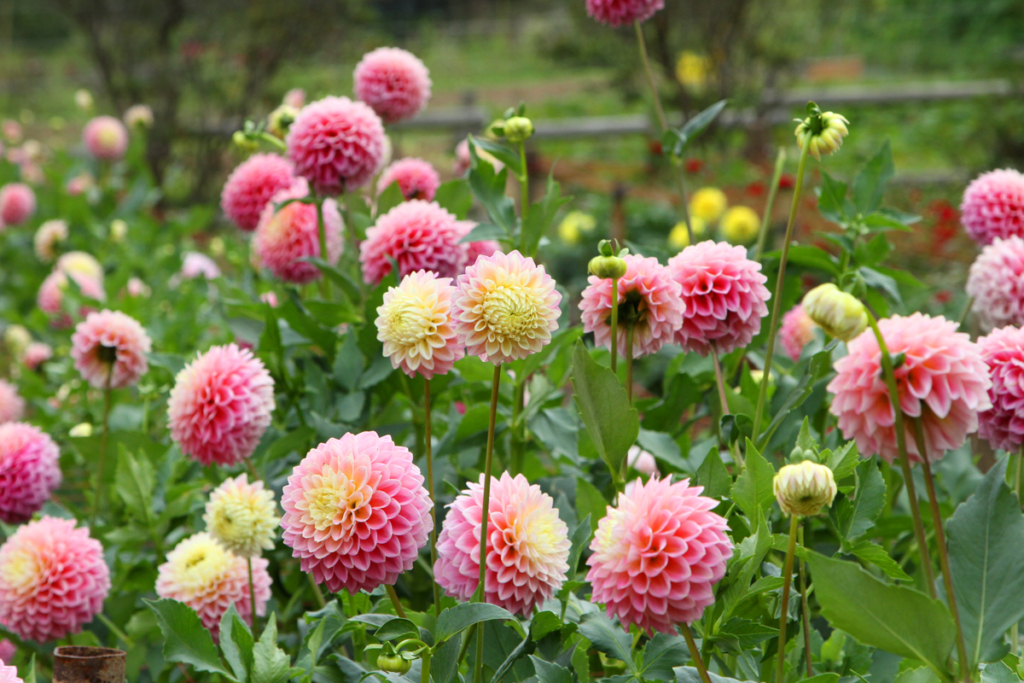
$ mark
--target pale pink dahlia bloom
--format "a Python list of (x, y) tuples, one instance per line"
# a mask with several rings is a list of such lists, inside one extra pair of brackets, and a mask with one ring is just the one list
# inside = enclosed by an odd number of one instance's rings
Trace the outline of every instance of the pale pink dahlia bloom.
[(8, 422), (0, 426), (0, 520), (8, 524), (19, 524), (29, 520), (35, 512), (39, 511), (63, 479), (59, 465), (59, 450), (51, 438), (34, 426), (19, 422)]
[(143, 327), (134, 319), (120, 312), (108, 310), (90, 313), (84, 321), (78, 324), (71, 339), (72, 345), (71, 354), (75, 367), (92, 386), (98, 388), (123, 388), (136, 383), (140, 377), (148, 371), (147, 355), (151, 349), (151, 340)]
[(84, 252), (74, 251), (65, 254), (59, 258), (54, 270), (42, 283), (36, 300), (41, 310), (51, 314), (61, 313), (63, 293), (69, 286), (69, 277), (78, 286), (83, 296), (102, 302), (106, 300), (104, 285), (104, 271), (102, 265), (92, 256)]
[[(279, 192), (265, 208), (255, 232), (251, 245), (254, 257), (259, 264), (269, 270), (281, 280), (298, 284), (306, 284), (320, 279), (323, 275), (317, 266), (302, 259), (313, 257), (321, 258), (317, 209), (315, 205), (294, 201), (278, 209), (274, 206), (290, 199), (301, 199), (308, 196), (308, 184), (301, 179), (290, 188)], [(327, 198), (321, 207), (328, 254), (326, 260), (331, 264), (336, 264), (343, 250), (342, 232), (343, 224), (337, 201)]]
[[(560, 518), (552, 498), (520, 474), (513, 478), (505, 471), (500, 479), (492, 478), (489, 503), (486, 557), (485, 602), (500, 606), (517, 615), (528, 616), (562, 586), (569, 568), (567, 562), (571, 545), (566, 524)], [(434, 568), (436, 582), (451, 596), (467, 602), (479, 586), (481, 525), (483, 518), (483, 474), (478, 482), (471, 482), (449, 507), (437, 544), (438, 558)]]
[(556, 289), (556, 282), (532, 258), (524, 257), (516, 250), (508, 254), (497, 252), (487, 257), (482, 256), (459, 277), (453, 317), (457, 321), (456, 332), (467, 353), (496, 364), (525, 358), (550, 343), (552, 334), (558, 329), (561, 295)]
[(984, 247), (971, 267), (966, 285), (966, 293), (973, 298), (972, 310), (978, 317), (980, 323), (985, 330), (1012, 325), (1024, 325), (1024, 239), (1015, 235), (1004, 239), (997, 237), (989, 245)]
[(983, 246), (989, 244), (996, 238), (1007, 238), (1013, 236), (1024, 237), (1024, 175), (1015, 170), (1005, 169), (987, 172), (972, 181), (965, 191), (961, 206), (961, 221), (970, 237)]
[(248, 351), (231, 344), (224, 346), (215, 346), (199, 356), (178, 373), (168, 401), (168, 413), (171, 436), (185, 454), (203, 464), (235, 465), (252, 454), (270, 423), (275, 404), (273, 380), (261, 361)]
[(83, 141), (88, 152), (96, 158), (101, 160), (116, 161), (124, 155), (128, 145), (128, 130), (121, 121), (111, 116), (98, 116), (89, 121), (83, 130)]
[(607, 514), (600, 522), (590, 547), (593, 553), (586, 563), (591, 567), (586, 578), (593, 587), (592, 602), (605, 604), (609, 617), (617, 617), (625, 630), (634, 624), (649, 634), (655, 631), (670, 633), (681, 623), (692, 624), (714, 600), (713, 586), (724, 576), (727, 562), (733, 552), (733, 544), (727, 536), (728, 527), (725, 519), (712, 511), (720, 502), (701, 495), (703, 487), (689, 485), (689, 480), (672, 483), (671, 478), (652, 477), (646, 484), (637, 480), (629, 493), (620, 493), (616, 508), (608, 507)]
[(463, 357), (464, 351), (458, 342), (452, 317), (452, 299), (457, 291), (450, 278), (441, 278), (429, 271), (417, 271), (406, 276), (397, 287), (390, 287), (384, 295), (382, 305), (377, 308), (377, 339), (383, 343), (383, 354), (389, 357), (394, 368), (399, 368), (411, 377), (419, 374), (429, 381), (434, 375), (448, 374), (455, 362)]
[(763, 284), (768, 280), (761, 272), (761, 264), (748, 259), (745, 247), (713, 242), (709, 240), (688, 247), (668, 261), (667, 267), (673, 279), (681, 285), (681, 296), (685, 303), (682, 326), (677, 333), (676, 340), (685, 351), (694, 351), (706, 357), (713, 348), (721, 355), (747, 345), (760, 330), (762, 317), (769, 312), (766, 303), (771, 294)]
[(380, 168), (385, 149), (384, 130), (380, 118), (370, 107), (361, 102), (354, 102), (344, 97), (328, 97), (305, 106), (290, 127), (286, 140), (289, 158), (294, 162), (296, 173), (306, 178), (318, 194), (335, 195), (364, 186)]
[(586, 0), (586, 6), (589, 16), (598, 21), (613, 27), (620, 27), (638, 21), (642, 22), (648, 19), (664, 7), (664, 0)]
[(17, 421), (23, 417), (25, 408), (25, 404), (24, 399), (20, 396), (16, 387), (5, 380), (0, 379), (0, 424)]
[(443, 277), (456, 277), (461, 269), (465, 251), (459, 242), (462, 236), (457, 218), (434, 202), (414, 200), (399, 204), (378, 219), (375, 225), (367, 230), (365, 239), (360, 245), (360, 257), (364, 280), (370, 284), (377, 284), (391, 272), (391, 258), (398, 263), (400, 278), (419, 270), (429, 270)]
[[(633, 326), (633, 358), (658, 352), (664, 344), (671, 343), (682, 322), (686, 305), (680, 295), (680, 285), (673, 280), (668, 270), (660, 264), (656, 258), (627, 254), (624, 258), (627, 267), (625, 275), (618, 280), (617, 291), (619, 312), (617, 342), (618, 353), (626, 353), (627, 325)], [(600, 278), (591, 274), (588, 287), (583, 291), (580, 305), (585, 332), (593, 332), (597, 346), (611, 347), (610, 317), (612, 309), (612, 283), (610, 278)]]
[(978, 413), (979, 424), (978, 434), (994, 448), (1012, 452), (1018, 451), (1024, 443), (1024, 331), (1017, 327), (1004, 327), (978, 339), (977, 343), (982, 357), (988, 367), (992, 381), (989, 393), (991, 408)]
[(433, 200), (441, 183), (440, 176), (431, 164), (421, 159), (409, 157), (398, 160), (387, 167), (382, 173), (378, 182), (377, 190), (378, 194), (383, 193), (392, 183), (397, 183), (402, 194), (406, 200), (419, 199), (429, 201)]
[(284, 543), (293, 549), (293, 556), (301, 559), (301, 568), (334, 593), (344, 588), (353, 593), (363, 590), (370, 592), (382, 584), (393, 585), (401, 573), (411, 569), (432, 528), (431, 500), (423, 484), (424, 480), (408, 449), (394, 444), (389, 436), (380, 437), (374, 432), (362, 432), (327, 441), (311, 451), (294, 469), (282, 494)]
[[(0, 641), (0, 662), (5, 663), (13, 661), (17, 651), (16, 647), (9, 639), (5, 638)], [(16, 678), (8, 678), (2, 683), (14, 683), (21, 680)]]
[(110, 587), (109, 570), (104, 560), (102, 544), (90, 537), (88, 528), (76, 528), (74, 520), (44, 517), (20, 527), (0, 548), (0, 624), (23, 640), (32, 640), (43, 643), (77, 633), (101, 611)]
[(3, 225), (11, 226), (20, 224), (26, 221), (36, 212), (36, 198), (34, 192), (29, 186), (22, 183), (10, 183), (0, 188), (0, 219)]
[[(215, 641), (219, 641), (219, 626), (223, 615), (233, 603), (240, 616), (246, 623), (251, 624), (252, 609), (248, 579), (248, 567), (246, 559), (231, 552), (205, 531), (182, 540), (167, 556), (167, 561), (159, 566), (156, 590), (158, 596), (183, 603), (195, 611), (204, 625), (211, 633)], [(267, 569), (269, 561), (256, 556), (251, 561), (257, 616), (263, 616), (270, 598), (272, 581)]]
[(428, 70), (422, 61), (407, 51), (397, 48), (382, 47), (366, 53), (354, 70), (354, 90), (357, 98), (369, 105), (386, 123), (393, 123), (414, 117), (425, 107), (431, 96), (431, 82)]
[(455, 158), (453, 164), (453, 171), (456, 176), (464, 176), (471, 166), (471, 157), (468, 139), (462, 139), (456, 146), (454, 152)]
[(42, 262), (53, 262), (56, 258), (56, 245), (67, 240), (69, 235), (68, 225), (66, 221), (61, 219), (55, 219), (44, 222), (38, 229), (34, 237), (34, 251)]
[(53, 357), (53, 350), (48, 344), (41, 342), (32, 342), (27, 346), (23, 355), (22, 360), (25, 366), (32, 370), (36, 370), (41, 365)]
[(292, 162), (273, 154), (256, 154), (236, 167), (228, 177), (221, 194), (221, 207), (227, 217), (241, 230), (250, 232), (256, 229), (263, 211), (267, 204), (277, 193), (290, 187), (295, 179)]
[[(922, 462), (915, 438), (912, 419), (921, 418), (929, 462), (936, 462), (946, 451), (960, 447), (967, 435), (978, 430), (978, 412), (991, 408), (988, 390), (993, 385), (978, 346), (966, 334), (957, 332), (957, 324), (942, 318), (915, 313), (909, 317), (896, 316), (878, 321), (878, 325), (892, 356), (905, 354), (905, 359), (895, 370), (908, 452), (912, 462)], [(846, 439), (855, 438), (860, 455), (867, 457), (877, 454), (891, 464), (898, 455), (894, 424), (894, 414), (881, 368), (881, 355), (874, 333), (869, 328), (847, 344), (849, 354), (835, 363), (836, 375), (826, 388), (834, 396), (830, 410), (838, 419), (838, 425)]]
[(800, 359), (803, 348), (814, 339), (817, 326), (804, 310), (802, 304), (797, 304), (783, 316), (779, 330), (779, 339), (785, 351), (794, 362)]
[(183, 255), (183, 261), (180, 273), (181, 277), (185, 279), (195, 279), (201, 277), (207, 280), (215, 279), (221, 277), (221, 272), (218, 266), (214, 260), (204, 254), (197, 252), (185, 252)]

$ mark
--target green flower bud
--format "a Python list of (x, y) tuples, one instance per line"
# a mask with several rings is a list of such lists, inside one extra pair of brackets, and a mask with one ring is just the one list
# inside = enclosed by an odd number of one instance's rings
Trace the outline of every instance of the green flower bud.
[(251, 151), (257, 149), (258, 144), (252, 140), (242, 131), (237, 131), (232, 135), (232, 140), (235, 145), (244, 150)]
[(615, 256), (597, 256), (590, 260), (588, 267), (588, 273), (603, 279), (619, 279), (625, 275), (627, 269), (627, 265), (623, 258)]
[(773, 490), (780, 507), (785, 514), (808, 516), (818, 514), (825, 505), (830, 506), (837, 492), (837, 487), (831, 468), (808, 460), (798, 464), (783, 466), (773, 479)]
[(282, 104), (270, 113), (267, 120), (267, 132), (276, 137), (283, 140), (287, 134), (290, 127), (294, 121), (298, 114), (298, 110), (286, 104)]
[(525, 117), (519, 116), (514, 116), (504, 121), (504, 135), (509, 142), (516, 143), (524, 142), (534, 134), (534, 128), (531, 120)]
[(803, 308), (807, 315), (828, 334), (843, 341), (851, 341), (867, 328), (868, 320), (864, 305), (855, 297), (838, 289), (835, 284), (829, 283), (815, 288), (806, 294), (802, 302)]
[(408, 672), (411, 668), (411, 661), (406, 659), (400, 655), (396, 654), (392, 655), (382, 654), (376, 660), (377, 667), (382, 671), (391, 673), (404, 674)]
[(831, 154), (839, 150), (843, 139), (848, 133), (848, 126), (849, 122), (843, 115), (833, 112), (821, 112), (817, 105), (812, 102), (808, 104), (808, 110), (809, 116), (803, 120), (798, 119), (799, 123), (795, 131), (796, 138), (801, 149), (808, 144), (808, 152), (820, 161), (821, 153)]

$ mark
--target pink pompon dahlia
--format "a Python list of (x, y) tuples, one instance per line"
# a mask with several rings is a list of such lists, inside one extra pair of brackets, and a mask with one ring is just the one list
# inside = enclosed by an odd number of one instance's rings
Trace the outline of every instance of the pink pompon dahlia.
[(92, 386), (98, 388), (122, 388), (135, 384), (148, 370), (147, 354), (151, 351), (151, 340), (143, 327), (134, 319), (120, 312), (108, 310), (98, 312), (90, 313), (84, 321), (78, 324), (71, 339), (72, 345), (71, 354), (75, 367)]
[(987, 172), (972, 181), (965, 191), (961, 206), (961, 221), (970, 237), (981, 245), (988, 245), (996, 238), (1007, 238), (1013, 236), (1024, 237), (1024, 174), (1015, 170), (1006, 169)]
[(20, 224), (28, 220), (36, 211), (36, 199), (34, 191), (27, 185), (22, 183), (11, 183), (0, 188), (0, 220), (4, 225), (11, 226)]
[[(914, 437), (913, 419), (921, 418), (929, 462), (936, 462), (946, 451), (960, 447), (967, 435), (978, 430), (978, 412), (991, 408), (988, 390), (992, 385), (988, 369), (977, 345), (964, 333), (957, 332), (957, 324), (944, 318), (915, 313), (909, 317), (896, 316), (878, 321), (878, 325), (892, 356), (904, 354), (906, 359), (895, 370), (908, 452), (911, 462), (921, 462), (922, 458)], [(846, 439), (854, 438), (862, 457), (878, 454), (890, 464), (899, 456), (894, 427), (894, 414), (881, 368), (881, 355), (876, 338), (869, 328), (847, 344), (849, 354), (835, 363), (836, 375), (827, 387), (833, 398), (830, 412), (838, 417), (838, 425)]]
[(0, 379), (0, 424), (17, 421), (23, 417), (25, 408), (25, 401), (19, 394), (17, 388), (6, 380)]
[(26, 367), (31, 370), (35, 370), (41, 365), (53, 357), (53, 350), (48, 344), (41, 342), (32, 342), (26, 348), (22, 357), (22, 361)]
[(87, 253), (79, 251), (65, 253), (59, 258), (54, 270), (41, 284), (37, 299), (40, 309), (49, 314), (61, 313), (64, 291), (69, 287), (69, 278), (78, 286), (83, 296), (102, 302), (106, 300), (104, 285), (104, 271), (102, 265), (93, 257)]
[[(278, 193), (264, 209), (251, 244), (254, 259), (281, 280), (297, 284), (306, 284), (320, 279), (323, 275), (318, 267), (304, 259), (312, 257), (321, 258), (317, 209), (315, 205), (293, 200), (279, 209), (275, 206), (292, 199), (301, 199), (308, 196), (308, 185), (304, 179), (299, 179), (293, 186)], [(336, 264), (343, 250), (342, 232), (344, 227), (337, 201), (325, 198), (322, 205), (322, 216), (328, 254), (326, 259), (331, 265)]]
[(393, 585), (401, 573), (411, 569), (432, 528), (431, 500), (423, 484), (424, 480), (408, 449), (394, 444), (389, 436), (380, 437), (374, 432), (362, 432), (327, 441), (311, 451), (294, 469), (282, 494), (284, 543), (293, 549), (293, 556), (301, 559), (301, 568), (335, 593), (344, 588), (353, 593), (363, 590), (370, 592), (382, 584)]
[(417, 271), (406, 276), (397, 287), (390, 287), (384, 295), (382, 305), (377, 308), (377, 339), (383, 343), (383, 354), (389, 357), (394, 368), (399, 368), (411, 377), (419, 374), (429, 381), (434, 375), (447, 375), (455, 362), (463, 357), (464, 351), (458, 342), (452, 317), (452, 299), (457, 291), (450, 278), (441, 278), (429, 271)]
[(366, 53), (354, 70), (354, 89), (357, 98), (368, 105), (387, 123), (393, 123), (414, 117), (425, 107), (431, 96), (431, 82), (428, 70), (422, 61), (407, 51), (397, 48), (382, 47)]
[(561, 295), (556, 289), (556, 282), (532, 258), (524, 257), (516, 250), (508, 254), (497, 252), (487, 257), (482, 256), (459, 277), (453, 317), (457, 321), (456, 332), (467, 353), (496, 364), (525, 358), (550, 343), (552, 335), (558, 328)]
[(59, 450), (51, 438), (34, 426), (19, 422), (8, 422), (0, 426), (0, 520), (8, 524), (17, 524), (28, 521), (34, 513), (40, 510), (63, 479), (59, 465)]
[(441, 183), (440, 176), (431, 164), (421, 159), (409, 157), (398, 160), (387, 167), (382, 173), (378, 182), (377, 190), (378, 194), (383, 193), (392, 183), (397, 183), (402, 194), (406, 200), (419, 199), (429, 201), (433, 200)]
[(988, 367), (992, 381), (989, 393), (991, 408), (978, 413), (978, 434), (994, 448), (1012, 452), (1018, 451), (1024, 443), (1024, 330), (1017, 327), (1004, 327), (978, 339), (977, 343), (982, 357)]
[[(4, 664), (13, 661), (17, 651), (16, 647), (9, 639), (5, 638), (0, 641), (0, 661)], [(15, 678), (10, 678), (9, 674), (3, 678), (0, 678), (4, 683), (17, 683), (21, 681), (16, 676), (16, 670), (14, 671)]]
[(724, 576), (728, 559), (732, 556), (733, 544), (727, 536), (728, 527), (725, 519), (712, 511), (720, 502), (701, 495), (703, 487), (689, 485), (689, 480), (672, 483), (671, 478), (652, 477), (646, 484), (637, 480), (629, 493), (620, 494), (615, 508), (609, 507), (606, 515), (600, 522), (590, 547), (593, 553), (586, 563), (591, 567), (586, 578), (593, 586), (592, 602), (605, 603), (609, 617), (617, 617), (625, 630), (634, 624), (649, 634), (655, 631), (670, 633), (681, 623), (690, 624), (701, 618), (704, 609), (714, 602), (713, 586)]
[(197, 252), (184, 252), (182, 266), (180, 273), (181, 277), (185, 279), (195, 279), (201, 277), (207, 280), (218, 279), (221, 275), (220, 269), (214, 260), (204, 254)]
[(273, 154), (255, 154), (235, 168), (229, 176), (221, 193), (221, 207), (225, 215), (241, 230), (250, 232), (256, 229), (263, 211), (269, 201), (280, 191), (288, 189), (293, 184), (295, 179), (292, 162)]
[(745, 248), (708, 240), (688, 247), (668, 261), (667, 267), (673, 279), (681, 285), (681, 295), (686, 305), (683, 317), (683, 323), (676, 336), (677, 341), (685, 351), (694, 351), (706, 357), (713, 348), (721, 355), (748, 344), (760, 330), (762, 317), (769, 312), (766, 303), (771, 294), (763, 284), (768, 280), (760, 271), (762, 265), (749, 259)]
[[(617, 290), (619, 311), (617, 348), (619, 353), (626, 353), (627, 327), (633, 327), (633, 358), (656, 353), (667, 343), (671, 343), (682, 322), (686, 304), (680, 296), (680, 285), (673, 280), (668, 270), (653, 257), (627, 255), (623, 257), (627, 267), (625, 275), (618, 281)], [(612, 309), (612, 283), (610, 278), (600, 278), (592, 274), (588, 280), (589, 284), (582, 294), (580, 305), (585, 332), (594, 332), (596, 345), (610, 347), (611, 341), (610, 317)]]
[(1024, 239), (1015, 235), (1004, 239), (997, 237), (988, 245), (984, 247), (970, 268), (966, 288), (967, 294), (973, 298), (972, 310), (977, 316), (982, 327), (986, 330), (1012, 325), (1024, 325)]
[(779, 330), (779, 339), (785, 351), (794, 362), (799, 361), (804, 347), (814, 339), (817, 326), (804, 310), (802, 305), (798, 304), (783, 316)]
[(465, 250), (459, 242), (462, 236), (457, 218), (434, 202), (411, 200), (398, 205), (379, 218), (374, 226), (367, 230), (365, 239), (360, 245), (360, 257), (364, 280), (369, 284), (379, 284), (391, 271), (391, 258), (398, 263), (400, 278), (419, 270), (429, 270), (442, 277), (456, 277), (462, 266)]
[(306, 178), (318, 194), (334, 195), (356, 189), (364, 185), (380, 168), (385, 150), (384, 128), (378, 115), (366, 104), (341, 97), (328, 97), (303, 107), (291, 126), (286, 141), (289, 157), (295, 165), (296, 173)]
[(128, 146), (128, 130), (120, 120), (110, 116), (98, 116), (89, 121), (83, 130), (83, 141), (88, 152), (97, 159), (111, 161), (116, 161), (123, 156)]
[(172, 439), (180, 446), (182, 453), (205, 465), (216, 464), (227, 466), (237, 464), (252, 454), (270, 423), (275, 404), (273, 380), (261, 361), (248, 351), (230, 343), (225, 346), (215, 346), (199, 356), (178, 373), (168, 401), (169, 426)]
[(456, 146), (454, 150), (455, 158), (453, 164), (453, 171), (455, 175), (460, 177), (464, 176), (471, 166), (471, 157), (468, 139), (462, 139)]
[[(492, 478), (489, 503), (486, 557), (485, 602), (503, 607), (514, 614), (527, 617), (563, 585), (568, 567), (567, 561), (571, 545), (566, 524), (560, 518), (552, 498), (520, 474), (513, 478), (505, 471), (500, 479)], [(481, 525), (483, 518), (483, 474), (478, 482), (471, 482), (449, 507), (437, 544), (438, 558), (434, 568), (436, 581), (450, 596), (467, 602), (479, 586)]]
[(23, 640), (32, 640), (43, 643), (77, 633), (101, 611), (111, 586), (109, 571), (104, 559), (102, 546), (98, 540), (91, 538), (87, 528), (76, 528), (75, 521), (47, 516), (21, 526), (0, 548), (0, 624)]
[(664, 0), (586, 0), (587, 14), (597, 21), (615, 27), (619, 27), (631, 24), (635, 21), (644, 22), (664, 7)]
[[(218, 643), (221, 617), (233, 603), (243, 621), (252, 625), (252, 609), (248, 579), (248, 565), (246, 559), (232, 553), (205, 531), (182, 540), (167, 556), (166, 562), (159, 566), (155, 590), (160, 597), (181, 602), (193, 609)], [(256, 600), (256, 614), (261, 617), (265, 614), (267, 602), (270, 598), (272, 581), (267, 569), (269, 563), (267, 559), (256, 557), (251, 559), (254, 595)]]

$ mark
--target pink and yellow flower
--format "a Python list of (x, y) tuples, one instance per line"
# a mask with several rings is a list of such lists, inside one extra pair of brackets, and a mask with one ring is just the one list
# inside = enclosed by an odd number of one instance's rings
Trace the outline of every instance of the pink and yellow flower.
[(407, 275), (397, 287), (392, 287), (384, 294), (383, 303), (377, 310), (377, 339), (383, 343), (383, 354), (389, 357), (394, 368), (400, 368), (410, 377), (420, 374), (426, 379), (449, 372), (456, 361), (463, 357), (464, 351), (458, 342), (452, 317), (452, 300), (457, 290), (451, 283), (451, 278), (440, 278), (431, 272), (422, 270)]
[(97, 388), (122, 388), (135, 384), (148, 370), (147, 354), (151, 351), (151, 340), (143, 327), (134, 319), (120, 312), (105, 310), (97, 313), (90, 313), (84, 321), (78, 324), (71, 339), (72, 345), (71, 354), (75, 367), (90, 384)]
[(59, 464), (59, 450), (51, 438), (34, 426), (19, 422), (8, 422), (0, 425), (0, 520), (8, 524), (19, 524), (27, 521), (44, 506), (63, 479)]

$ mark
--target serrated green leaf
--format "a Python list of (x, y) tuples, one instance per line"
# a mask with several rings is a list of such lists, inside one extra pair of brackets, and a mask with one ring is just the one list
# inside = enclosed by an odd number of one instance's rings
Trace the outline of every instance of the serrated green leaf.
[(713, 447), (707, 454), (697, 471), (697, 482), (705, 488), (704, 495), (716, 498), (720, 498), (728, 494), (733, 484), (732, 478), (721, 459), (718, 449)]
[[(703, 679), (696, 668), (688, 666), (683, 666), (675, 669), (677, 683), (703, 683)], [(709, 671), (708, 675), (712, 683), (740, 683), (737, 679), (723, 676)]]
[(870, 530), (884, 507), (886, 498), (886, 486), (875, 460), (866, 460), (856, 467), (856, 477), (857, 481), (854, 499), (845, 498), (837, 509), (837, 515), (840, 530), (847, 542), (854, 542)]
[(566, 668), (560, 665), (543, 660), (533, 655), (529, 656), (537, 675), (538, 683), (573, 683), (573, 678), (571, 672)]
[(873, 564), (878, 567), (889, 577), (897, 580), (908, 581), (913, 580), (887, 552), (883, 547), (866, 540), (860, 540), (849, 549), (849, 553), (866, 562)]
[(155, 485), (153, 467), (144, 454), (137, 458), (126, 449), (123, 444), (119, 444), (119, 452), (115, 482), (116, 491), (121, 498), (132, 515), (145, 520), (148, 526), (152, 526), (153, 515), (152, 494)]
[(608, 467), (614, 477), (618, 477), (629, 449), (635, 442), (639, 433), (639, 419), (637, 410), (630, 405), (626, 392), (615, 375), (610, 369), (597, 363), (587, 351), (582, 342), (577, 341), (574, 349), (572, 382), (574, 391), (574, 399), (595, 448)]
[(616, 659), (622, 660), (633, 674), (639, 673), (635, 663), (630, 655), (632, 643), (630, 635), (611, 621), (603, 611), (586, 614), (579, 625), (579, 632), (592, 643), (595, 648)]
[(591, 531), (596, 531), (599, 522), (606, 514), (608, 504), (600, 492), (588, 481), (582, 478), (577, 478), (576, 503), (578, 517), (589, 518)]
[(688, 469), (687, 463), (683, 460), (679, 446), (670, 434), (648, 430), (640, 428), (638, 435), (638, 444), (645, 450), (649, 452), (659, 461), (671, 467), (684, 472)]
[(572, 200), (571, 196), (562, 197), (561, 192), (561, 187), (553, 178), (554, 169), (552, 168), (546, 183), (546, 191), (544, 197), (540, 200), (531, 204), (522, 228), (523, 241), (527, 255), (534, 256), (541, 238), (551, 225), (560, 209)]
[(471, 164), (468, 180), (473, 195), (485, 208), (493, 223), (501, 227), (505, 233), (505, 239), (509, 239), (516, 225), (514, 202), (504, 194), (509, 167), (504, 168), (496, 174), (491, 163), (487, 161), (481, 161), (477, 152), (477, 139), (470, 135), (469, 141)]
[(276, 614), (272, 613), (265, 628), (253, 650), (253, 666), (251, 683), (284, 683), (289, 680), (291, 673), (291, 664), (288, 656), (277, 644), (277, 635)]
[(442, 642), (459, 632), (474, 624), (486, 621), (497, 620), (503, 621), (514, 618), (508, 611), (498, 606), (485, 603), (463, 603), (442, 612), (437, 621), (434, 635), (436, 642)]
[(981, 674), (981, 683), (1019, 683), (1021, 679), (1002, 661), (998, 661), (984, 665)]
[(643, 680), (651, 680), (672, 681), (675, 677), (674, 668), (683, 665), (691, 658), (684, 638), (680, 636), (669, 635), (664, 633), (657, 633), (648, 642), (644, 648), (643, 655), (639, 677)]
[(838, 224), (843, 224), (847, 219), (845, 212), (845, 197), (848, 189), (846, 184), (833, 179), (829, 174), (822, 171), (822, 184), (819, 192), (818, 209), (824, 217)]
[(887, 140), (878, 152), (868, 162), (856, 178), (853, 185), (853, 203), (859, 213), (866, 215), (872, 213), (880, 207), (887, 183), (894, 174), (894, 168), (890, 145)]
[(766, 460), (748, 439), (746, 445), (746, 453), (745, 468), (736, 481), (731, 490), (731, 497), (738, 507), (751, 519), (756, 519), (759, 512), (766, 510), (774, 499), (774, 495), (772, 486), (775, 473), (773, 466)]
[(230, 671), (223, 665), (210, 633), (203, 625), (197, 614), (189, 607), (177, 601), (168, 599), (153, 600), (143, 600), (154, 613), (164, 638), (163, 652), (165, 659), (190, 665), (198, 670), (221, 674), (232, 680), (236, 680)]

